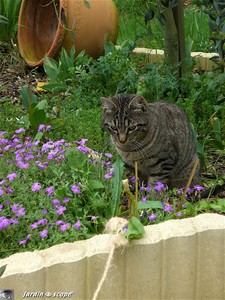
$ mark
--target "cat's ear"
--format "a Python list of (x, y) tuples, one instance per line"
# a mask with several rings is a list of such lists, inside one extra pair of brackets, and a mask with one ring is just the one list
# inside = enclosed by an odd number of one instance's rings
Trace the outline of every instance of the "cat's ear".
[(113, 101), (109, 98), (101, 97), (102, 106), (104, 111), (104, 112), (111, 113), (112, 111), (116, 106)]
[(148, 104), (144, 98), (144, 97), (139, 95), (135, 95), (131, 100), (128, 106), (128, 108), (132, 107), (135, 111), (146, 111)]

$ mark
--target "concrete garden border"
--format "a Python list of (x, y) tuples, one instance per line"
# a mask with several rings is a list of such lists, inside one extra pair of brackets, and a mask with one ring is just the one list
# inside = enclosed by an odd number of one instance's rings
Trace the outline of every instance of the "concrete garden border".
[[(203, 214), (192, 218), (167, 221), (156, 225), (146, 226), (144, 238), (131, 241), (126, 249), (116, 249), (111, 266), (99, 295), (98, 299), (129, 299), (142, 300), (175, 299), (179, 300), (196, 299), (224, 300), (225, 288), (225, 217), (217, 214)], [(0, 289), (14, 289), (15, 300), (30, 298), (48, 299), (54, 296), (48, 293), (57, 293), (54, 298), (91, 299), (102, 275), (110, 249), (111, 234), (102, 234), (87, 240), (57, 245), (45, 250), (15, 254), (7, 258), (0, 260), (0, 266), (7, 264), (7, 268), (0, 281)]]
[[(191, 56), (195, 61), (197, 66), (201, 69), (207, 71), (212, 71), (215, 67), (219, 67), (211, 60), (209, 59), (213, 57), (214, 56), (218, 56), (218, 54), (216, 53), (193, 52), (192, 52)], [(164, 52), (165, 51), (156, 49), (140, 48), (135, 48), (132, 52), (136, 55), (146, 55), (147, 59), (148, 62), (153, 63), (159, 62), (159, 63), (163, 62), (164, 56)]]

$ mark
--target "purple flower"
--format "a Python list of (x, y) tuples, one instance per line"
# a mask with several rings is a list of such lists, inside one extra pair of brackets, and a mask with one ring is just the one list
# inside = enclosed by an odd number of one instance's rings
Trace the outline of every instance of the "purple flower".
[(59, 215), (63, 214), (63, 213), (66, 209), (66, 207), (64, 206), (59, 206), (56, 211), (57, 214)]
[(24, 169), (28, 169), (29, 167), (29, 163), (24, 163), (21, 161), (19, 161), (18, 164), (19, 168)]
[(66, 231), (70, 224), (69, 223), (65, 223), (61, 225), (60, 226), (60, 230), (64, 232), (65, 231)]
[(38, 127), (38, 132), (43, 132), (45, 127), (45, 125), (44, 124), (40, 124)]
[(153, 214), (151, 214), (148, 218), (149, 221), (152, 221), (156, 219), (157, 217), (157, 215)]
[(2, 203), (1, 205), (0, 203), (0, 211), (2, 211), (3, 207)]
[(52, 128), (52, 126), (51, 125), (47, 125), (46, 127), (46, 131), (50, 131)]
[[(132, 183), (135, 183), (136, 181), (135, 175), (134, 177), (133, 175), (130, 179), (131, 184)], [(141, 186), (141, 188), (142, 188), (142, 187)]]
[(7, 132), (0, 131), (0, 136), (1, 136), (7, 133)]
[(179, 212), (177, 213), (176, 214), (177, 217), (182, 217), (182, 212)]
[(65, 223), (61, 220), (57, 220), (55, 223), (56, 227), (57, 226)]
[(107, 179), (111, 178), (113, 175), (113, 171), (110, 172), (104, 175), (104, 178)]
[(31, 187), (32, 192), (38, 191), (42, 188), (41, 187), (40, 183), (36, 182), (35, 182), (32, 187), (32, 189)]
[(3, 216), (4, 217), (0, 217), (0, 230), (4, 229), (5, 228), (10, 225), (10, 222), (8, 218), (7, 220), (7, 218)]
[(166, 212), (174, 212), (174, 209), (169, 205), (165, 205), (164, 207), (163, 205), (163, 210)]
[(71, 200), (69, 199), (71, 198), (67, 197), (63, 199), (62, 202), (65, 203), (69, 202)]
[(13, 204), (11, 208), (11, 209), (13, 213), (17, 213), (19, 208), (19, 204)]
[(24, 128), (20, 128), (14, 131), (16, 132), (14, 133), (18, 134), (26, 131), (25, 130)]
[(32, 230), (35, 229), (39, 228), (38, 227), (38, 226), (37, 222), (34, 223), (30, 225), (30, 226)]
[(203, 187), (199, 185), (195, 185), (194, 188), (194, 190), (199, 191), (203, 190), (204, 188)]
[(79, 187), (80, 186), (74, 185), (72, 186), (71, 187), (71, 191), (75, 194), (81, 194), (81, 191)]
[(48, 221), (48, 220), (44, 218), (45, 219), (41, 219), (37, 221), (37, 224), (40, 225), (46, 225)]
[(73, 226), (78, 230), (80, 230), (81, 226), (81, 222), (79, 219), (76, 223), (75, 222)]
[(1, 180), (0, 183), (1, 186), (3, 184), (7, 181), (5, 180)]
[(155, 187), (154, 186), (155, 191), (159, 192), (163, 190), (164, 190), (165, 186), (164, 184), (160, 182), (156, 182)]
[(91, 219), (93, 221), (99, 218), (99, 216), (92, 216)]
[(16, 214), (17, 217), (22, 216), (23, 216), (27, 213), (25, 213), (25, 209), (21, 207), (22, 208), (19, 208)]
[(18, 219), (11, 218), (9, 221), (10, 221), (10, 224), (18, 224), (19, 220), (18, 222)]
[(147, 201), (147, 197), (145, 196), (143, 197), (142, 197), (141, 201), (144, 202), (146, 202)]
[(60, 205), (60, 200), (56, 198), (51, 201), (54, 206), (57, 207)]
[(10, 173), (12, 174), (8, 174), (7, 177), (10, 181), (13, 181), (17, 176), (17, 174), (15, 173)]
[(82, 145), (80, 145), (77, 147), (75, 148), (85, 154), (89, 152), (90, 150), (91, 149), (87, 147)]
[(18, 245), (25, 245), (27, 242), (27, 238), (26, 240), (22, 240), (18, 242)]
[(146, 191), (149, 192), (153, 189), (152, 188), (149, 184), (146, 188)]
[(47, 236), (48, 232), (47, 228), (46, 230), (45, 228), (44, 230), (40, 232), (40, 236), (41, 238), (45, 238)]
[(110, 153), (105, 153), (105, 156), (109, 158), (112, 158), (114, 156)]
[(43, 213), (44, 215), (48, 213), (48, 210), (47, 209), (43, 209), (42, 211), (42, 215)]
[(14, 192), (11, 186), (8, 185), (6, 188), (6, 194), (13, 194)]
[(1, 187), (0, 189), (0, 195), (1, 197), (4, 193), (4, 191)]
[(30, 234), (29, 234), (26, 236), (26, 240), (30, 240), (32, 235)]
[(45, 191), (46, 195), (49, 196), (54, 196), (54, 186), (51, 186), (45, 189)]
[(84, 144), (89, 140), (86, 138), (82, 138), (81, 141), (74, 141), (78, 144), (84, 146)]

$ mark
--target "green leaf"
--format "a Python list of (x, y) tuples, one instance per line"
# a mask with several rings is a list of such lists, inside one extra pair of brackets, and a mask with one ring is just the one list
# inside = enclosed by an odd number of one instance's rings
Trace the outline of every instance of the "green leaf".
[(69, 87), (65, 84), (59, 83), (55, 82), (57, 83), (50, 83), (43, 86), (42, 85), (42, 89), (46, 90), (47, 91), (61, 92), (65, 92), (68, 88)]
[(112, 217), (117, 215), (118, 213), (120, 201), (120, 198), (122, 190), (122, 177), (124, 169), (124, 164), (120, 156), (117, 156), (116, 161), (113, 166), (114, 166), (114, 170), (113, 187), (112, 193), (111, 208), (111, 215)]
[(218, 205), (223, 206), (221, 207), (225, 207), (225, 199), (222, 198), (217, 200)]
[(210, 208), (211, 208), (217, 211), (224, 212), (225, 212), (225, 207), (223, 207), (217, 204), (212, 204), (214, 203), (210, 204)]
[(45, 111), (47, 107), (47, 101), (45, 100), (41, 100), (37, 105), (32, 108), (31, 109), (29, 113), (29, 119), (31, 126), (34, 130), (38, 130), (37, 129), (39, 125), (40, 124), (45, 124), (49, 122), (49, 118), (47, 116)]
[(2, 276), (6, 269), (6, 266), (8, 265), (2, 265), (4, 266), (0, 267), (0, 278)]
[(161, 201), (151, 201), (143, 202), (139, 201), (138, 204), (138, 209), (163, 209), (163, 207)]
[(90, 1), (84, 0), (83, 1), (84, 3), (87, 8), (90, 9), (91, 7), (91, 6), (89, 2)]
[(89, 180), (88, 182), (88, 186), (90, 190), (103, 189), (106, 187), (102, 184), (103, 183), (97, 180)]
[(31, 109), (32, 104), (34, 104), (38, 102), (38, 100), (37, 96), (31, 93), (28, 86), (23, 86), (22, 85), (21, 90), (22, 106), (27, 110)]
[(129, 240), (132, 239), (137, 239), (143, 237), (144, 233), (145, 233), (144, 228), (144, 227), (138, 218), (133, 216), (129, 221), (128, 224), (128, 229), (125, 234), (125, 235)]
[(67, 159), (67, 165), (73, 170), (82, 170), (84, 171), (86, 167), (88, 158), (87, 157), (85, 154), (80, 151), (73, 149), (66, 151), (65, 155)]
[(43, 61), (43, 65), (45, 72), (50, 79), (50, 81), (54, 82), (57, 81), (57, 77), (58, 77), (60, 71), (58, 63), (53, 59), (49, 57), (45, 56)]
[(35, 141), (38, 140), (40, 141), (44, 133), (42, 132), (37, 132), (34, 138)]
[(115, 47), (113, 43), (111, 42), (107, 42), (106, 44), (105, 42), (104, 49), (105, 55), (108, 55), (106, 54), (111, 53), (115, 51)]

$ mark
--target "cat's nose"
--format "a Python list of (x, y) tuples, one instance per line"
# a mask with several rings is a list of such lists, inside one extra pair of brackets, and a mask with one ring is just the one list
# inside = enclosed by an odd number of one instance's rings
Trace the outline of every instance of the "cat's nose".
[(127, 141), (127, 137), (126, 134), (119, 134), (118, 139), (120, 143), (125, 143)]

